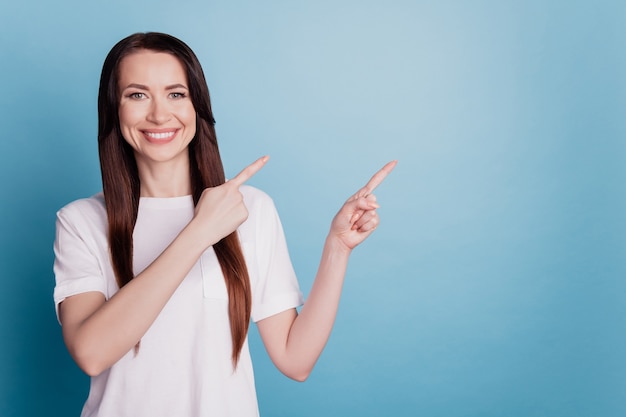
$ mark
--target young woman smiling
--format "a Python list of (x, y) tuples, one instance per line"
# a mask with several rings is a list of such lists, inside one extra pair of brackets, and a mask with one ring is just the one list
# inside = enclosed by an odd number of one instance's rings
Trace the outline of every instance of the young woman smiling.
[(218, 149), (207, 85), (199, 62), (189, 47), (178, 39), (161, 33), (132, 34), (115, 45), (104, 62), (98, 100), (99, 124), (98, 142), (104, 192), (69, 204), (58, 212), (55, 248), (55, 300), (66, 346), (78, 365), (91, 377), (91, 388), (81, 416), (257, 416), (258, 410), (247, 337), (249, 320), (256, 322), (267, 352), (279, 370), (299, 382), (307, 379), (329, 336), (334, 322), (349, 255), (379, 224), (376, 199), (372, 193), (396, 164), (391, 161), (371, 178), (368, 184), (345, 202), (331, 224), (314, 284), (305, 303), (290, 261), (282, 227), (271, 198), (244, 183), (269, 161), (263, 156), (226, 182)]

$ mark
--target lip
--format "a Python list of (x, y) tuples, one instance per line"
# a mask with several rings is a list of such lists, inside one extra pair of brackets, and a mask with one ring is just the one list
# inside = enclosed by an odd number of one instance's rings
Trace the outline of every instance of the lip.
[(176, 128), (172, 128), (168, 129), (149, 129), (141, 130), (141, 132), (144, 137), (148, 142), (156, 144), (163, 144), (171, 142), (177, 135), (180, 129)]

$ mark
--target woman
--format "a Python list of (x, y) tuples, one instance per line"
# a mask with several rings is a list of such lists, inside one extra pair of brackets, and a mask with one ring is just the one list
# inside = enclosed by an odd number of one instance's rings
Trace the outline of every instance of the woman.
[(332, 223), (312, 291), (304, 304), (289, 258), (282, 228), (271, 199), (260, 191), (243, 184), (267, 163), (268, 157), (261, 158), (226, 182), (219, 154), (206, 81), (196, 56), (184, 42), (163, 33), (132, 34), (113, 47), (104, 62), (98, 98), (99, 124), (98, 140), (104, 193), (69, 204), (58, 212), (55, 248), (55, 300), (66, 346), (78, 365), (93, 378), (82, 416), (258, 416), (251, 362), (247, 344), (248, 320), (255, 320), (268, 354), (282, 373), (301, 382), (308, 377), (329, 336), (335, 317), (350, 251), (374, 231), (379, 222), (376, 199), (371, 192), (396, 165), (389, 163), (344, 204)]

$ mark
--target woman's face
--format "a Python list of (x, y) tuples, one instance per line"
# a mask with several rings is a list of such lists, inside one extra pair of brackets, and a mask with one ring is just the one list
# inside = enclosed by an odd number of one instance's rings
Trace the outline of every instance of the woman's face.
[(138, 165), (156, 166), (160, 163), (179, 160), (188, 159), (187, 147), (196, 132), (196, 113), (189, 95), (188, 82), (184, 68), (180, 61), (171, 54), (146, 50), (142, 50), (122, 58), (119, 67), (119, 117), (121, 132), (125, 140), (133, 147)]

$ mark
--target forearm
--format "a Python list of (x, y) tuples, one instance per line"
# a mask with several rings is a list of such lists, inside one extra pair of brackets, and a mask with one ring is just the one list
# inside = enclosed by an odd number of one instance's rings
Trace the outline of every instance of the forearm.
[(286, 365), (295, 375), (304, 375), (295, 379), (304, 379), (310, 373), (328, 340), (336, 318), (345, 275), (349, 257), (351, 250), (337, 240), (329, 236), (325, 242), (318, 271), (307, 300), (293, 323), (287, 339), (284, 356)]
[(87, 317), (77, 322), (72, 322), (70, 317), (64, 325), (64, 333), (68, 348), (79, 365), (90, 375), (97, 374), (111, 366), (139, 342), (200, 256), (205, 247), (198, 242), (192, 227), (188, 226), (179, 235), (155, 261), (115, 294), (110, 300), (103, 302), (89, 314), (88, 308), (81, 311), (88, 313)]

